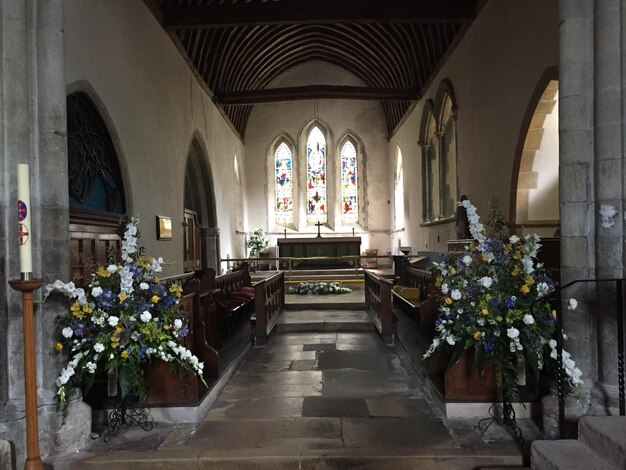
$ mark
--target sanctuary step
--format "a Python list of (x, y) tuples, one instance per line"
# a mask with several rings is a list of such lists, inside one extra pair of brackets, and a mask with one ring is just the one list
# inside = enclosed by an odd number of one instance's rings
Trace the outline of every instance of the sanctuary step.
[(531, 467), (536, 470), (589, 470), (596, 469), (609, 470), (618, 469), (622, 470), (626, 468), (626, 417), (620, 416), (586, 416), (581, 418), (578, 424), (579, 436), (577, 440), (571, 439), (550, 441), (544, 440), (533, 442), (531, 449)]
[[(288, 282), (307, 282), (330, 281), (362, 281), (364, 276), (362, 267), (358, 269), (352, 268), (326, 268), (322, 269), (313, 269), (285, 270), (285, 280)], [(373, 269), (369, 270), (380, 276), (393, 281), (394, 272), (392, 268), (386, 268)], [(275, 274), (278, 271), (257, 271), (250, 274), (253, 282)]]

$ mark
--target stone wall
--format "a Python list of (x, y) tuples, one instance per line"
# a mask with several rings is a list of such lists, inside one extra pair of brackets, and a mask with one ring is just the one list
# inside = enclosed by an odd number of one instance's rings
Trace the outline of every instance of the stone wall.
[[(403, 245), (413, 246), (413, 250), (445, 250), (446, 239), (455, 238), (454, 221), (422, 228), (422, 156), (418, 141), (424, 100), (435, 99), (440, 82), (445, 79), (450, 80), (457, 103), (457, 159), (458, 195), (466, 194), (477, 206), (480, 214), (487, 215), (489, 202), (493, 196), (498, 197), (505, 216), (513, 219), (515, 215), (509, 213), (517, 150), (524, 120), (537, 85), (547, 69), (558, 65), (558, 0), (532, 0), (521, 2), (513, 2), (506, 0), (493, 0), (487, 3), (445, 62), (420, 101), (389, 142), (388, 151), (390, 164), (395, 161), (396, 145), (402, 149), (405, 182), (408, 204), (405, 231), (397, 234), (394, 246), (399, 238)], [(387, 172), (390, 183), (394, 172)]]

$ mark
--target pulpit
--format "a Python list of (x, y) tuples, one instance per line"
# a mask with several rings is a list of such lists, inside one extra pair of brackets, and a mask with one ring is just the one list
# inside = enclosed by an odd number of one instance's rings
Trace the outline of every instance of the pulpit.
[(361, 237), (336, 237), (322, 238), (318, 237), (316, 238), (290, 238), (278, 239), (279, 257), (312, 258), (294, 262), (292, 266), (298, 268), (306, 268), (351, 267), (355, 265), (355, 259), (320, 259), (324, 257), (358, 256), (360, 253)]

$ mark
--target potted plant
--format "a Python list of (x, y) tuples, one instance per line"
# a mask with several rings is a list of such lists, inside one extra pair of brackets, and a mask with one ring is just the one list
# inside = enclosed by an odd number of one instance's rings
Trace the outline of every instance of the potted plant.
[(253, 257), (258, 257), (260, 252), (266, 249), (269, 245), (269, 241), (264, 232), (261, 228), (256, 228), (249, 237), (247, 242), (247, 246), (250, 250), (250, 255)]

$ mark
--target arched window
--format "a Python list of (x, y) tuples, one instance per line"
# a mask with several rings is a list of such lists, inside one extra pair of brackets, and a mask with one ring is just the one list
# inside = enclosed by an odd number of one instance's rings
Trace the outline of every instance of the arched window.
[(440, 155), (440, 171), (441, 205), (440, 216), (444, 218), (453, 216), (456, 208), (457, 192), (456, 157), (457, 152), (456, 139), (456, 112), (453, 100), (451, 89), (447, 82), (442, 82), (443, 91), (438, 100), (438, 106), (440, 110), (440, 132), (441, 136), (440, 141), (441, 150)]
[(285, 141), (282, 141), (275, 150), (274, 157), (275, 181), (275, 215), (277, 223), (293, 223), (293, 155), (291, 150)]
[(422, 128), (420, 140), (422, 151), (422, 180), (423, 202), (423, 220), (427, 222), (435, 219), (439, 208), (435, 206), (438, 201), (438, 155), (437, 128), (433, 110), (432, 102), (428, 101), (425, 105), (422, 120)]
[(398, 230), (404, 228), (405, 218), (404, 192), (403, 175), (403, 170), (402, 153), (400, 147), (398, 147), (397, 152), (395, 174), (395, 188), (394, 195), (395, 217), (395, 229)]
[(340, 152), (341, 160), (341, 172), (342, 218), (342, 223), (353, 223), (357, 222), (359, 217), (358, 204), (358, 171), (357, 154), (355, 146), (350, 140), (347, 140), (342, 147)]
[(315, 126), (310, 132), (307, 139), (306, 156), (307, 154), (307, 223), (313, 223), (320, 222), (327, 223), (327, 201), (326, 178), (326, 140), (319, 127)]

